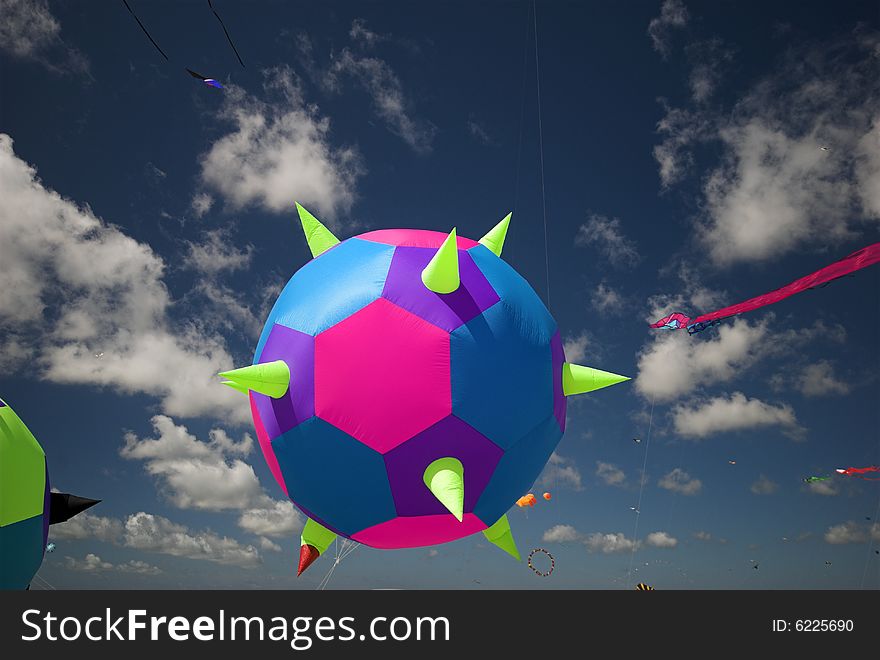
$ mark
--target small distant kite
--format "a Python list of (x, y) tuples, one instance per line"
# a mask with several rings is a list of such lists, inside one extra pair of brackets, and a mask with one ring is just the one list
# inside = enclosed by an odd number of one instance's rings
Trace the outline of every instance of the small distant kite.
[(216, 79), (208, 78), (186, 67), (186, 71), (195, 78), (200, 80), (209, 86), (220, 89), (223, 89), (223, 87)]
[(56, 544), (51, 542), (47, 544), (46, 549), (46, 553), (50, 553), (54, 552), (56, 548)]
[(631, 510), (638, 514), (640, 514), (640, 512), (638, 508), (634, 506), (631, 506), (630, 509)]
[(543, 493), (543, 498), (548, 501), (552, 499), (552, 497), (551, 493), (547, 492)]
[(641, 443), (641, 439), (636, 437), (637, 438), (633, 438), (633, 441), (638, 444)]
[(832, 564), (832, 562), (830, 561), (825, 561), (825, 565), (827, 566), (831, 566)]
[[(546, 577), (552, 574), (555, 569), (555, 559), (550, 552), (543, 548), (535, 548), (530, 553), (528, 557), (528, 567), (539, 576)], [(533, 558), (537, 552), (538, 553), (546, 555), (550, 562), (549, 570), (544, 572), (535, 567), (533, 563)]]
[(825, 481), (831, 479), (831, 477), (809, 476), (811, 477), (806, 477), (802, 480), (806, 483), (812, 483)]
[(523, 496), (517, 500), (516, 504), (521, 508), (528, 506), (533, 508), (536, 502), (536, 497), (531, 493), (528, 494)]
[(655, 590), (655, 588), (645, 583), (638, 583), (635, 588), (635, 590)]
[(824, 146), (825, 145), (819, 147), (819, 149), (823, 151), (830, 151), (830, 147)]
[(851, 467), (844, 469), (836, 469), (837, 473), (847, 476), (854, 476), (861, 479), (871, 481), (880, 481), (880, 477), (876, 478), (862, 476), (862, 475), (873, 472), (875, 473), (880, 472), (880, 466), (869, 466), (862, 468), (857, 468)]
[(811, 274), (794, 281), (779, 289), (692, 319), (681, 313), (673, 313), (651, 324), (651, 328), (675, 330), (686, 328), (689, 334), (694, 334), (720, 323), (723, 319), (776, 303), (798, 293), (822, 286), (834, 280), (880, 262), (880, 243), (876, 243), (859, 250), (842, 259)]
[(728, 460), (728, 463), (731, 465), (735, 465), (736, 463), (736, 461), (734, 460)]

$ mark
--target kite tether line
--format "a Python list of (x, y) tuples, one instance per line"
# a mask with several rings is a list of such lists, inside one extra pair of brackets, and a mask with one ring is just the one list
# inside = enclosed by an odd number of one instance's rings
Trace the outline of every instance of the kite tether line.
[(653, 416), (656, 393), (652, 398), (652, 402), (644, 457), (643, 464), (638, 502), (636, 508), (636, 518), (634, 526), (633, 538), (631, 556), (629, 565), (627, 583), (631, 584), (631, 576), (633, 563), (638, 541), (638, 529), (642, 499), (646, 478), (646, 468), (648, 457), (648, 453), (650, 445)]
[(135, 19), (138, 24), (151, 42), (160, 53), (166, 60), (166, 61), (170, 59), (168, 57), (165, 53), (159, 46), (149, 33), (145, 27), (129, 5), (126, 0), (123, 0), (124, 5)]

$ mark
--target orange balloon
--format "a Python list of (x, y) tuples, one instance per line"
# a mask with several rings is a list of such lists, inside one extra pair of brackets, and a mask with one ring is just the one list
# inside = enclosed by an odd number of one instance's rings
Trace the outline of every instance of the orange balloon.
[(552, 497), (550, 493), (549, 492), (545, 492), (543, 495), (543, 497), (544, 499), (549, 501)]

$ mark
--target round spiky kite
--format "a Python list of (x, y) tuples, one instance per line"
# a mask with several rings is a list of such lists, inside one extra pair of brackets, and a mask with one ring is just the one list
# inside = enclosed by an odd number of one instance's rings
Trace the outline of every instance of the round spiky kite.
[(479, 241), (432, 231), (395, 229), (369, 232), (340, 242), (320, 221), (296, 204), (313, 259), (293, 275), (270, 312), (250, 366), (223, 373), (225, 384), (249, 394), (256, 432), (267, 463), (280, 486), (308, 517), (302, 536), (299, 574), (340, 535), (375, 548), (402, 548), (440, 544), (481, 531), (493, 544), (520, 559), (505, 513), (533, 483), (564, 434), (566, 396), (587, 392), (626, 380), (623, 376), (567, 363), (555, 321), (529, 284), (500, 257), (510, 218), (510, 214)]

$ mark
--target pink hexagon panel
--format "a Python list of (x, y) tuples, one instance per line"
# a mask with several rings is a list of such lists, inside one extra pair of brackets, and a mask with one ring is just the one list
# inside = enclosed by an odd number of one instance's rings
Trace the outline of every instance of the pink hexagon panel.
[(384, 299), (379, 299), (318, 335), (315, 341), (315, 414), (380, 453), (385, 453), (442, 419), (451, 413), (450, 340), (447, 332)]

